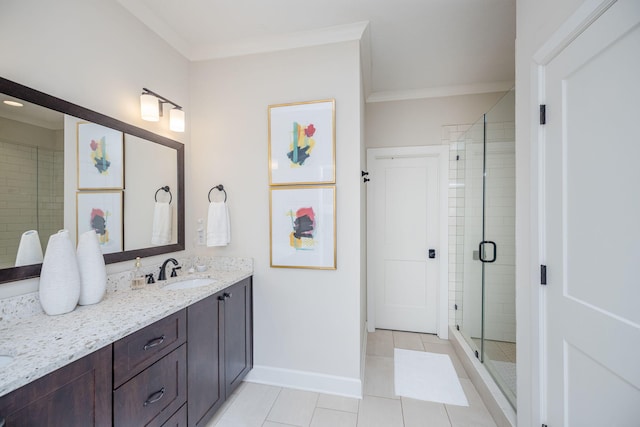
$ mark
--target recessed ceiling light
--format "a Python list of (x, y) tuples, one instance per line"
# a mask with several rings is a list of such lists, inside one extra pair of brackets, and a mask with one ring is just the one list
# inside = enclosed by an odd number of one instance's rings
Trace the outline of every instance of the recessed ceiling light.
[(15, 101), (7, 100), (4, 101), (4, 105), (5, 104), (16, 107), (23, 107), (23, 104), (19, 102)]

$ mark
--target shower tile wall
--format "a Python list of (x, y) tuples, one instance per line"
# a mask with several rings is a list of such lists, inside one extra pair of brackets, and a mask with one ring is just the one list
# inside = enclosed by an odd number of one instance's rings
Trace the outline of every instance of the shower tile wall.
[(36, 200), (37, 180), (37, 152), (35, 148), (10, 143), (0, 142), (0, 216), (3, 220), (0, 226), (0, 265), (4, 266), (13, 265), (15, 258), (21, 234), (26, 230), (37, 228)]
[[(449, 125), (443, 126), (441, 143), (450, 147), (449, 184), (448, 196), (449, 226), (448, 236), (449, 240), (449, 273), (448, 318), (450, 326), (455, 327), (456, 323), (456, 312), (455, 307), (456, 301), (462, 301), (462, 287), (464, 276), (464, 261), (463, 254), (464, 232), (464, 207), (465, 189), (459, 184), (464, 184), (464, 166), (459, 172), (459, 166), (464, 165), (465, 159), (464, 149), (459, 149), (457, 142), (471, 126), (462, 124), (460, 125)], [(462, 308), (460, 302), (457, 306), (461, 313)]]
[(496, 262), (489, 265), (485, 271), (485, 339), (515, 342), (516, 334), (515, 301), (515, 143), (515, 128), (513, 122), (487, 123), (487, 160), (486, 185), (487, 189), (485, 226), (487, 239), (495, 241), (498, 248)]
[(50, 235), (65, 227), (64, 226), (63, 216), (64, 206), (64, 170), (63, 166), (64, 162), (64, 155), (63, 151), (54, 151), (39, 149), (38, 152), (38, 228), (42, 246), (44, 249)]
[[(43, 248), (47, 243), (49, 235), (63, 227), (63, 152), (43, 149), (5, 142), (0, 142), (0, 216), (3, 220), (0, 226), (0, 266), (9, 266), (14, 264), (20, 237), (23, 232), (30, 229), (38, 229)], [(38, 193), (43, 197), (37, 202)]]
[[(514, 148), (515, 128), (513, 122), (499, 123), (489, 123), (487, 127), (487, 151), (489, 155), (487, 162), (487, 187), (491, 189), (487, 196), (487, 238), (497, 242), (499, 258), (487, 269), (486, 310), (486, 339), (515, 342), (515, 242), (514, 238), (515, 222), (515, 154)], [(475, 287), (478, 300), (481, 283), (481, 264), (472, 257), (482, 237), (481, 223), (482, 213), (482, 146), (478, 144), (466, 144), (458, 140), (464, 135), (468, 141), (482, 141), (482, 135), (465, 135), (472, 125), (449, 125), (442, 128), (442, 144), (448, 144), (450, 148), (449, 215), (449, 325), (454, 326), (461, 321), (464, 310), (463, 286), (465, 282), (465, 273), (475, 277), (468, 277), (466, 283), (469, 288)], [(468, 320), (465, 325), (474, 336), (480, 337), (481, 300), (467, 308), (465, 316)], [(465, 242), (465, 225), (467, 228), (467, 242)], [(458, 311), (454, 308), (457, 301)], [(481, 126), (476, 130), (481, 133)]]

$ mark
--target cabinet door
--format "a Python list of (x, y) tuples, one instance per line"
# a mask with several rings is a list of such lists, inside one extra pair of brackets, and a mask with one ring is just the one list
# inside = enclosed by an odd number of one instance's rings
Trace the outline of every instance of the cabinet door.
[(220, 318), (222, 301), (222, 294), (218, 293), (187, 307), (188, 336), (187, 340), (188, 356), (188, 426), (204, 426), (225, 399), (221, 375), (222, 355), (219, 337)]
[(250, 277), (239, 282), (223, 291), (224, 305), (224, 358), (225, 380), (225, 393), (228, 397), (239, 385), (243, 379), (253, 366), (252, 335), (252, 278)]
[(0, 420), (3, 416), (7, 427), (66, 427), (111, 426), (112, 388), (112, 347), (110, 345), (51, 373), (7, 395), (0, 398)]
[(186, 356), (186, 345), (183, 345), (158, 361), (143, 371), (114, 391), (114, 397), (113, 418), (115, 427), (157, 427), (162, 425), (187, 401)]

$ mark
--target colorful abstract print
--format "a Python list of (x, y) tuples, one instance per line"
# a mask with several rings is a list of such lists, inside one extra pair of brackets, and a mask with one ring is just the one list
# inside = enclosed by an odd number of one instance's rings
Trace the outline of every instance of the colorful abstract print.
[(107, 218), (110, 212), (106, 212), (101, 209), (97, 208), (93, 208), (91, 212), (90, 223), (91, 226), (95, 231), (98, 236), (100, 244), (105, 244), (109, 242), (109, 232), (107, 228)]
[(312, 138), (316, 131), (314, 125), (310, 124), (305, 127), (294, 121), (293, 125), (292, 138), (292, 142), (289, 147), (290, 151), (287, 153), (287, 157), (291, 160), (291, 167), (298, 167), (303, 166), (305, 161), (309, 158), (315, 145), (315, 140)]
[(315, 218), (315, 214), (312, 207), (305, 207), (297, 210), (294, 215), (293, 209), (287, 214), (291, 217), (293, 230), (290, 234), (290, 246), (297, 250), (312, 250), (315, 244), (314, 237), (316, 227)]
[(92, 140), (90, 144), (91, 152), (90, 154), (92, 163), (101, 175), (106, 175), (108, 172), (111, 163), (108, 159), (107, 151), (106, 146), (106, 139), (107, 138), (103, 137), (98, 140)]

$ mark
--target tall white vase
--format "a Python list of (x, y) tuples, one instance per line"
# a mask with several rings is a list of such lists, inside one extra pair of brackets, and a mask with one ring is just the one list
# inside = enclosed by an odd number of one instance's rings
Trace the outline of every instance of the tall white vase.
[(50, 236), (42, 264), (39, 289), (39, 298), (44, 311), (49, 315), (57, 315), (67, 313), (74, 310), (78, 302), (80, 294), (80, 276), (75, 251), (67, 230), (60, 230), (59, 232)]
[(107, 281), (106, 268), (103, 255), (100, 248), (98, 237), (94, 229), (80, 235), (77, 248), (77, 259), (80, 275), (80, 290), (79, 305), (88, 305), (95, 304), (101, 301), (105, 294)]

